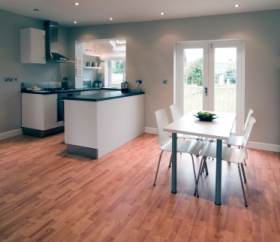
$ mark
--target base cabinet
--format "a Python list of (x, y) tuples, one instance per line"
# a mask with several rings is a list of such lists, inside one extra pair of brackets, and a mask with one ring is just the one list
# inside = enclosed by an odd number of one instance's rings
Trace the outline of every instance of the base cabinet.
[(35, 94), (22, 93), (22, 127), (32, 129), (39, 130), (43, 131), (56, 128), (60, 126), (63, 126), (63, 122), (57, 122), (57, 94), (51, 94), (47, 95)]

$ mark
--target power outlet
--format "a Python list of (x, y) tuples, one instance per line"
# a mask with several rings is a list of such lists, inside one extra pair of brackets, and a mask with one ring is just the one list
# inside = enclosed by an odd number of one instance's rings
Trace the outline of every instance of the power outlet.
[(18, 78), (16, 77), (4, 77), (4, 81), (7, 82), (17, 82), (18, 80)]
[(163, 80), (162, 82), (163, 84), (167, 84), (169, 82), (167, 80)]
[(142, 82), (142, 80), (136, 80), (136, 83), (141, 84)]

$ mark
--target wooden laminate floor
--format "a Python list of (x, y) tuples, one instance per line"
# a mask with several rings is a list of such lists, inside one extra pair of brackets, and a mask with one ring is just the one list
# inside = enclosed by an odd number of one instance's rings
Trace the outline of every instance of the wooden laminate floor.
[(160, 241), (164, 242), (179, 241), (267, 241), (272, 242), (280, 241), (280, 154), (266, 151), (249, 150), (249, 158), (246, 169), (248, 182), (245, 186), (249, 207), (245, 208), (236, 164), (223, 163), (222, 206), (214, 206), (215, 160), (208, 159), (209, 177), (202, 176), (199, 186), (200, 198), (193, 197), (194, 181), (190, 157), (186, 154), (178, 155), (178, 194), (171, 194), (170, 181), (171, 171), (168, 167), (170, 154), (164, 152), (157, 183), (153, 188), (153, 181), (160, 151), (156, 143), (156, 135), (144, 134), (100, 159), (95, 160), (67, 154), (62, 133), (41, 139), (27, 136), (20, 136), (0, 141), (0, 241), (50, 241), (54, 242), (69, 241), (104, 241), (125, 242)]

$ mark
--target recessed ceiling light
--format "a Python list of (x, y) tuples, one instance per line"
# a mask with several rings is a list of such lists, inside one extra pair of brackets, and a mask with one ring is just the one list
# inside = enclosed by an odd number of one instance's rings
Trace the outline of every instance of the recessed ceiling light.
[(39, 9), (32, 9), (35, 11), (39, 11)]
[(77, 21), (74, 21), (74, 24), (77, 24)]
[(161, 12), (161, 15), (164, 15), (164, 12)]
[(113, 18), (110, 18), (110, 20), (113, 20)]
[(239, 4), (235, 4), (234, 7), (237, 8), (241, 6)]
[(77, 2), (75, 2), (74, 5), (79, 6), (79, 3)]

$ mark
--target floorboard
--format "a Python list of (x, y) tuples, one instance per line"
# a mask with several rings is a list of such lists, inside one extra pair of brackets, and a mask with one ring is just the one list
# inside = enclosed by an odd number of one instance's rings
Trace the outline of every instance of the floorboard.
[[(103, 157), (95, 160), (67, 153), (67, 146), (63, 143), (65, 134), (61, 133), (43, 138), (36, 138), (23, 135), (0, 141), (0, 241), (74, 241), (126, 242), (159, 241), (165, 242), (198, 241), (255, 241), (280, 241), (280, 153), (249, 149), (249, 157), (246, 168), (247, 180), (245, 187), (249, 206), (245, 209), (237, 166), (226, 162), (222, 162), (222, 205), (217, 207), (214, 203), (215, 171), (215, 160), (207, 159), (209, 175), (202, 174), (199, 185), (199, 198), (194, 196), (194, 180), (190, 156), (186, 154), (178, 155), (178, 178), (177, 194), (171, 194), (171, 171), (168, 167), (170, 154), (163, 153), (157, 184), (153, 187), (153, 181), (160, 151), (157, 143), (157, 135), (144, 134)], [(197, 172), (200, 159), (196, 158), (195, 166)]]

